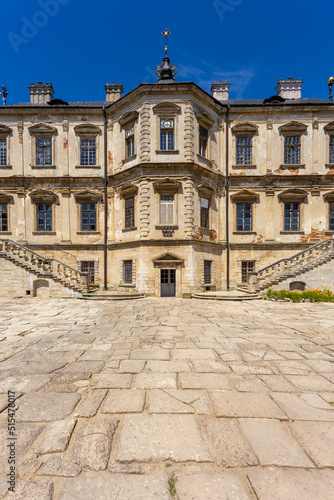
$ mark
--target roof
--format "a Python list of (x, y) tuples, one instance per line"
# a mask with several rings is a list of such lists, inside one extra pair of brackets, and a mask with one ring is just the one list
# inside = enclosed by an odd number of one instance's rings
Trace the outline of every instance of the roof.
[(84, 107), (101, 108), (104, 106), (108, 106), (113, 103), (106, 101), (85, 101), (81, 102), (68, 102), (68, 105), (50, 105), (47, 103), (39, 104), (35, 104), (28, 102), (23, 102), (7, 105), (6, 108), (35, 108), (35, 107), (42, 108), (55, 109), (61, 107)]

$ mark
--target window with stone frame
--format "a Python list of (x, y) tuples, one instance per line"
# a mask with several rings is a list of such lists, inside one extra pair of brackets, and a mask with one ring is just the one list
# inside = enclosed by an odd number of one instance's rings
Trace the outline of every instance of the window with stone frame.
[(252, 137), (248, 136), (237, 136), (236, 141), (236, 161), (237, 165), (251, 165), (252, 163)]
[(284, 164), (288, 164), (292, 165), (301, 163), (301, 140), (300, 136), (285, 136), (284, 141)]
[(208, 229), (209, 227), (209, 209), (210, 203), (209, 199), (202, 197), (200, 199), (201, 212), (200, 215), (200, 227)]
[(133, 282), (133, 261), (131, 260), (124, 260), (123, 263), (123, 283), (126, 284), (132, 284)]
[(298, 202), (291, 202), (289, 203), (285, 203), (284, 206), (284, 230), (287, 231), (299, 231), (300, 229), (300, 203)]
[(242, 261), (241, 264), (241, 279), (242, 283), (248, 283), (249, 279), (249, 273), (255, 271), (255, 261)]
[(174, 194), (160, 194), (160, 217), (159, 215), (161, 225), (173, 225), (174, 223)]
[(160, 150), (163, 151), (173, 151), (175, 148), (174, 122), (174, 119), (161, 119), (160, 122)]
[(81, 202), (81, 228), (80, 226), (81, 231), (97, 231), (96, 216), (96, 203), (90, 202), (86, 202), (88, 203), (83, 202), (82, 204)]
[(0, 201), (0, 232), (7, 232), (8, 230), (8, 204)]
[(42, 167), (49, 167), (56, 164), (55, 157), (55, 138), (57, 134), (57, 129), (47, 124), (40, 123), (29, 127), (29, 132), (32, 138), (31, 144), (32, 146), (32, 151), (31, 164), (35, 166)]
[(37, 231), (47, 232), (52, 231), (52, 204), (50, 203), (37, 203), (36, 206), (37, 228), (36, 227)]
[(200, 124), (199, 127), (199, 154), (204, 157), (207, 157), (207, 153), (208, 143), (209, 132), (208, 128), (207, 128)]
[(126, 129), (125, 131), (126, 151), (126, 158), (130, 158), (130, 157), (134, 156), (135, 152), (134, 145), (135, 147), (135, 137), (134, 126), (131, 127)]
[(0, 166), (6, 166), (7, 164), (7, 139), (5, 138), (1, 138), (0, 136)]
[(330, 135), (329, 140), (329, 162), (330, 164), (334, 164), (334, 135)]
[(80, 165), (85, 166), (92, 166), (96, 165), (96, 138), (82, 138), (84, 137), (80, 138)]
[(334, 231), (334, 201), (330, 201), (329, 204), (329, 229), (330, 231)]
[(204, 260), (204, 284), (211, 284), (212, 282), (212, 261), (206, 260)]
[(239, 231), (252, 231), (252, 204), (250, 203), (237, 203), (236, 209), (237, 219), (237, 225), (236, 230)]
[(45, 165), (52, 165), (52, 138), (50, 137), (36, 137), (36, 165), (42, 166)]
[(126, 198), (125, 201), (125, 228), (134, 228), (135, 226), (135, 198), (133, 195), (132, 197)]
[(89, 273), (88, 274), (88, 280), (89, 284), (94, 284), (95, 282), (95, 262), (93, 261), (82, 261), (80, 262), (81, 272)]

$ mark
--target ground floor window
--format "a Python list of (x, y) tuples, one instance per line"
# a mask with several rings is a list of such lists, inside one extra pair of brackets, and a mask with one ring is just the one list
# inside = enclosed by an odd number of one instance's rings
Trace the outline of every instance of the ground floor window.
[(81, 272), (89, 273), (88, 274), (89, 284), (91, 284), (95, 283), (95, 262), (93, 261), (81, 261)]
[(205, 260), (204, 263), (204, 284), (211, 284), (212, 280), (212, 261)]
[(255, 261), (243, 261), (242, 264), (241, 274), (242, 278), (242, 283), (248, 283), (249, 277), (249, 273), (255, 271)]
[(7, 204), (0, 203), (0, 231), (8, 231), (8, 219)]
[(329, 229), (330, 231), (334, 231), (334, 202), (330, 202), (329, 205)]
[(123, 261), (123, 283), (128, 284), (132, 284), (133, 280), (133, 261), (131, 260), (127, 260)]

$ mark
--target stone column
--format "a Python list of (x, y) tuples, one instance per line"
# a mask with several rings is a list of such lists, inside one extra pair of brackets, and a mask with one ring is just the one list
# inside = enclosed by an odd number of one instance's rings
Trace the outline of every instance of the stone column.
[[(19, 163), (20, 167), (19, 165), (18, 175), (20, 175), (24, 176), (24, 150), (23, 131), (24, 127), (23, 125), (23, 121), (18, 121), (17, 125), (18, 133), (19, 144), (21, 145), (21, 158)], [(28, 145), (29, 148), (30, 144), (30, 142)]]
[(148, 104), (144, 104), (140, 116), (140, 158), (141, 162), (150, 161), (150, 109)]
[(185, 190), (184, 188), (185, 194), (185, 239), (194, 239), (194, 192), (193, 183), (190, 177), (185, 180)]
[(61, 243), (71, 243), (71, 237), (70, 222), (71, 218), (70, 207), (70, 198), (71, 194), (69, 189), (63, 189), (61, 192), (62, 197), (61, 202), (61, 234), (62, 236)]
[(140, 183), (140, 235), (141, 239), (148, 238), (150, 229), (150, 185), (147, 179), (143, 178)]
[(186, 161), (192, 162), (194, 158), (194, 117), (192, 105), (188, 103), (185, 108), (185, 132), (184, 136), (185, 144), (185, 157)]
[(26, 236), (26, 224), (25, 201), (25, 196), (26, 196), (25, 192), (23, 188), (17, 190), (18, 202), (17, 207), (18, 205), (17, 212), (17, 231), (18, 241), (23, 244), (27, 243)]
[[(265, 211), (266, 215), (265, 242), (270, 242), (275, 240), (275, 229), (274, 208), (275, 192), (275, 188), (271, 186), (266, 186), (266, 204)], [(261, 205), (258, 206), (261, 207)], [(279, 226), (278, 229), (279, 231)]]
[(63, 132), (64, 136), (63, 143), (63, 148), (65, 160), (64, 163), (64, 176), (69, 176), (70, 171), (69, 173), (70, 168), (69, 163), (69, 124), (68, 120), (64, 120), (62, 123)]

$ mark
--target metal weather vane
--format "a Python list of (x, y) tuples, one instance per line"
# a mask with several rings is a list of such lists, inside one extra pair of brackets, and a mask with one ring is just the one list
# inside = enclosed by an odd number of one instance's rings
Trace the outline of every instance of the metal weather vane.
[(167, 56), (168, 48), (168, 39), (171, 34), (171, 32), (167, 29), (166, 29), (162, 32), (163, 38), (164, 36), (165, 46), (165, 53)]

